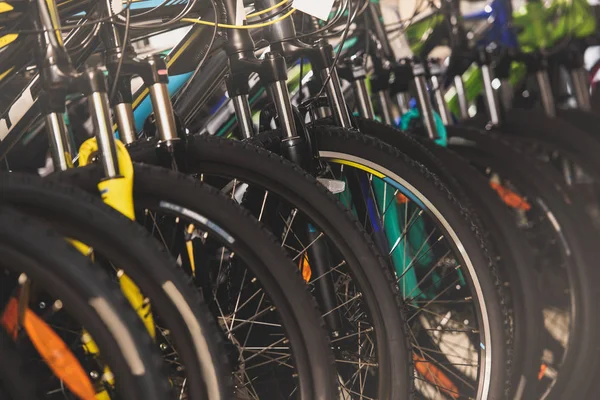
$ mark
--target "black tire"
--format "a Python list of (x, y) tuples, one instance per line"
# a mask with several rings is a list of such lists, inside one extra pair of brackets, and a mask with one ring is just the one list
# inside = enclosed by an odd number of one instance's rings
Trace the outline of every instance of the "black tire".
[(557, 112), (559, 117), (570, 124), (574, 126), (578, 129), (586, 133), (591, 137), (598, 141), (600, 140), (600, 133), (599, 129), (600, 123), (600, 115), (594, 112), (577, 109), (558, 109)]
[(505, 398), (510, 388), (506, 386), (507, 380), (507, 367), (510, 363), (507, 347), (511, 347), (510, 323), (502, 286), (495, 267), (483, 242), (480, 231), (456, 199), (443, 185), (439, 180), (422, 166), (394, 148), (376, 139), (337, 128), (314, 126), (311, 131), (321, 158), (334, 158), (338, 155), (346, 154), (357, 158), (372, 165), (377, 165), (388, 174), (393, 174), (393, 179), (410, 185), (434, 206), (438, 213), (437, 218), (445, 219), (444, 229), (453, 231), (465, 250), (462, 254), (468, 265), (470, 259), (472, 268), (469, 272), (477, 277), (483, 297), (477, 301), (485, 301), (489, 326), (489, 343), (485, 348), (493, 354), (491, 361), (491, 375), (483, 379), (489, 379), (489, 393), (482, 398)]
[[(275, 239), (240, 207), (214, 189), (182, 174), (162, 168), (134, 163), (134, 197), (136, 204), (144, 204), (143, 208), (153, 207), (191, 218), (199, 225), (207, 225), (217, 232), (225, 232), (232, 249), (247, 263), (276, 305), (291, 347), (299, 379), (299, 392), (304, 399), (336, 399), (337, 388), (335, 370), (332, 366), (333, 358), (320, 316), (313, 298), (309, 294), (297, 270), (275, 243)], [(97, 183), (102, 175), (102, 169), (98, 164), (61, 172), (62, 178), (91, 192), (97, 192)], [(207, 217), (208, 222), (201, 219)], [(201, 218), (193, 217), (199, 214)]]
[(60, 298), (65, 309), (92, 335), (104, 359), (110, 367), (116, 379), (117, 392), (125, 399), (150, 399), (163, 400), (169, 397), (170, 386), (166, 377), (162, 372), (162, 358), (153, 348), (152, 341), (139, 319), (117, 287), (110, 282), (108, 276), (90, 264), (89, 260), (66, 242), (63, 237), (50, 230), (46, 226), (4, 205), (0, 208), (0, 259), (3, 267), (23, 272), (34, 281), (40, 282), (44, 290), (56, 298)]
[(61, 174), (54, 175), (49, 179), (43, 180), (35, 176), (12, 173), (0, 175), (0, 201), (10, 204), (26, 213), (39, 217), (47, 221), (59, 232), (67, 237), (76, 239), (92, 247), (97, 253), (109, 259), (112, 265), (121, 269), (135, 281), (143, 292), (152, 302), (152, 308), (169, 331), (168, 343), (172, 341), (184, 367), (186, 376), (193, 377), (202, 377), (202, 379), (188, 379), (186, 395), (193, 399), (229, 399), (232, 394), (231, 372), (224, 351), (221, 336), (215, 321), (197, 290), (192, 287), (190, 280), (162, 246), (144, 229), (115, 210), (105, 205), (101, 199), (74, 187), (51, 180), (60, 180)]
[(37, 382), (34, 376), (30, 375), (25, 369), (22, 357), (16, 348), (14, 343), (4, 329), (0, 329), (0, 364), (0, 399), (5, 400), (38, 400), (42, 398), (36, 393), (37, 387)]
[[(538, 110), (530, 110), (514, 109), (507, 113), (502, 125), (500, 133), (509, 136), (537, 142), (548, 146), (550, 150), (556, 150), (581, 166), (598, 181), (600, 181), (600, 158), (596, 155), (600, 154), (600, 142), (587, 132), (581, 130), (576, 125), (559, 118), (549, 118), (542, 112)], [(585, 118), (579, 119), (580, 115), (576, 114), (579, 120), (584, 124)]]
[(491, 133), (482, 133), (476, 130), (466, 129), (456, 130), (452, 127), (448, 127), (449, 147), (465, 157), (474, 165), (483, 170), (489, 166), (507, 176), (530, 201), (540, 201), (539, 207), (547, 215), (551, 216), (552, 225), (557, 232), (558, 242), (563, 242), (563, 256), (568, 266), (567, 271), (570, 282), (570, 295), (575, 303), (577, 318), (572, 328), (567, 355), (549, 398), (556, 399), (584, 397), (585, 390), (592, 382), (600, 361), (597, 340), (600, 321), (595, 310), (598, 300), (596, 289), (599, 277), (595, 262), (598, 257), (594, 242), (595, 232), (581, 211), (582, 206), (561, 187), (561, 180), (551, 168), (539, 163), (517, 150), (513, 143)]
[(513, 344), (513, 365), (511, 378), (513, 387), (512, 398), (533, 399), (542, 351), (540, 339), (542, 324), (541, 306), (538, 299), (536, 280), (532, 267), (533, 257), (523, 234), (511, 220), (512, 216), (484, 178), (463, 159), (455, 153), (425, 138), (403, 133), (394, 128), (376, 121), (360, 118), (356, 118), (360, 131), (378, 138), (395, 147), (416, 161), (421, 163), (437, 176), (472, 212), (471, 217), (482, 224), (493, 257), (498, 265), (498, 271), (505, 285), (509, 287), (514, 321)]
[[(339, 201), (312, 177), (283, 158), (247, 143), (207, 136), (195, 136), (189, 139), (186, 151), (186, 165), (188, 172), (234, 178), (266, 188), (295, 206), (310, 218), (327, 236), (334, 244), (345, 260), (367, 301), (371, 318), (376, 318), (375, 323), (378, 343), (388, 343), (379, 346), (378, 363), (383, 374), (379, 398), (390, 398), (399, 399), (408, 398), (412, 392), (412, 358), (409, 348), (405, 323), (400, 312), (403, 307), (399, 298), (397, 286), (387, 264), (381, 259), (372, 241), (365, 235), (357, 221), (347, 212), (342, 211)], [(132, 158), (158, 163), (155, 152), (156, 143), (137, 143), (130, 147)]]

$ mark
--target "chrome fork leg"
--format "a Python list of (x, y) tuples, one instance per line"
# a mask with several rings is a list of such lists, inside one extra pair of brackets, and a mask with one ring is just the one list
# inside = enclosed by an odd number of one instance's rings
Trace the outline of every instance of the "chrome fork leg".
[(540, 92), (541, 99), (544, 110), (547, 116), (552, 117), (552, 118), (556, 117), (556, 111), (555, 104), (550, 81), (549, 76), (547, 70), (543, 69), (536, 72), (536, 79)]
[(66, 125), (64, 119), (64, 113), (52, 112), (45, 115), (46, 125), (49, 136), (51, 155), (55, 170), (65, 171), (71, 166), (72, 160), (72, 153)]

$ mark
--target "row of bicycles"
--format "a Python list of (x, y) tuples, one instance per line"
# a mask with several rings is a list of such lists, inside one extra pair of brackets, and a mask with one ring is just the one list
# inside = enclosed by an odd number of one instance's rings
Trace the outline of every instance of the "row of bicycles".
[(297, 0), (0, 0), (0, 388), (0, 399), (160, 400), (165, 399), (592, 399), (600, 396), (599, 246), (600, 212), (600, 107), (594, 85), (600, 64), (586, 63), (585, 54), (600, 44), (594, 7), (585, 0), (525, 1), (494, 0), (476, 5), (456, 0), (417, 0), (410, 15), (403, 6), (371, 0), (339, 0), (328, 3)]

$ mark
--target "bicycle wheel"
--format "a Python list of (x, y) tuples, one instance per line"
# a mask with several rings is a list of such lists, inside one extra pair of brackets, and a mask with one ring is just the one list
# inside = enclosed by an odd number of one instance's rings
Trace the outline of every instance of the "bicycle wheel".
[(543, 323), (536, 277), (532, 268), (534, 261), (532, 252), (526, 245), (526, 239), (515, 223), (511, 221), (512, 217), (489, 184), (468, 162), (453, 152), (421, 136), (401, 132), (396, 129), (378, 122), (362, 118), (356, 118), (360, 130), (396, 147), (416, 161), (421, 163), (440, 178), (471, 212), (471, 216), (483, 226), (492, 256), (498, 265), (498, 271), (505, 286), (509, 288), (514, 321), (512, 381), (514, 398), (530, 398), (535, 390), (542, 352), (542, 346), (539, 339)]
[[(407, 343), (406, 325), (400, 313), (400, 302), (391, 272), (376, 251), (373, 243), (358, 226), (357, 220), (339, 207), (339, 201), (317, 181), (283, 158), (250, 144), (207, 136), (193, 136), (187, 143), (185, 164), (188, 172), (195, 173), (198, 178), (215, 185), (250, 209), (279, 239), (283, 248), (299, 263), (313, 265), (315, 272), (307, 279), (309, 288), (318, 299), (321, 313), (325, 315), (334, 347), (342, 391), (346, 396), (362, 396), (366, 398), (409, 398), (412, 389), (411, 372), (412, 354)], [(132, 157), (158, 163), (155, 142), (135, 144), (130, 150)], [(326, 292), (335, 294), (333, 301), (326, 303), (321, 293), (323, 277), (331, 277)], [(311, 260), (322, 260), (322, 269), (317, 268), (318, 263)], [(329, 318), (338, 313), (335, 321)], [(312, 232), (305, 232), (310, 225)]]
[(84, 243), (94, 249), (94, 257), (97, 264), (106, 264), (107, 269), (116, 280), (120, 270), (133, 279), (151, 304), (150, 310), (156, 325), (157, 343), (165, 357), (171, 382), (177, 393), (191, 399), (226, 399), (232, 397), (231, 374), (225, 355), (221, 336), (214, 320), (198, 291), (191, 286), (191, 281), (165, 250), (146, 230), (103, 203), (100, 198), (73, 187), (33, 176), (14, 173), (0, 175), (0, 201), (8, 203), (31, 215), (44, 219), (63, 235)]
[(465, 157), (490, 179), (500, 183), (522, 198), (527, 204), (526, 209), (514, 210), (515, 217), (527, 235), (530, 243), (536, 251), (538, 278), (544, 311), (546, 333), (545, 356), (541, 371), (542, 381), (538, 388), (538, 396), (549, 394), (548, 398), (561, 398), (583, 395), (593, 378), (599, 360), (597, 351), (592, 350), (598, 333), (598, 317), (594, 310), (598, 300), (595, 289), (598, 282), (598, 275), (594, 267), (597, 252), (593, 243), (595, 233), (588, 220), (582, 213), (582, 206), (561, 187), (561, 180), (551, 168), (537, 162), (518, 150), (513, 143), (491, 133), (483, 134), (477, 131), (461, 129), (458, 133), (449, 127), (450, 147)]
[[(24, 367), (30, 371), (38, 371), (48, 378), (41, 382), (40, 390), (49, 398), (62, 398), (73, 395), (74, 386), (78, 386), (89, 377), (99, 375), (95, 388), (90, 381), (84, 391), (94, 397), (97, 391), (107, 391), (120, 398), (161, 400), (167, 398), (170, 385), (161, 370), (162, 362), (160, 355), (152, 349), (151, 340), (140, 321), (116, 286), (111, 285), (106, 275), (92, 266), (87, 259), (61, 237), (43, 225), (2, 205), (0, 209), (0, 265), (4, 271), (2, 283), (2, 323), (14, 339), (20, 351), (27, 351), (29, 363)], [(72, 375), (54, 374), (63, 367), (69, 367), (68, 373), (83, 369), (82, 364), (90, 369), (74, 381)], [(110, 371), (99, 369), (105, 365), (110, 366)], [(90, 341), (90, 336), (94, 338), (95, 346)], [(92, 351), (96, 345), (100, 352)], [(42, 357), (47, 363), (40, 363)]]
[(417, 389), (426, 399), (444, 395), (456, 397), (499, 398), (506, 396), (508, 389), (511, 339), (509, 329), (508, 313), (501, 284), (477, 227), (465, 211), (437, 178), (420, 165), (393, 148), (373, 138), (334, 127), (314, 126), (310, 130), (321, 162), (326, 163), (324, 175), (348, 181), (351, 194), (350, 204), (361, 219), (371, 225), (371, 233), (375, 238), (382, 229), (387, 235), (378, 238), (378, 243), (396, 270), (399, 286), (408, 308), (409, 331), (415, 351)]
[[(204, 293), (205, 299), (223, 331), (234, 372), (235, 395), (239, 398), (265, 398), (298, 397), (306, 399), (327, 399), (336, 397), (336, 378), (331, 350), (314, 302), (298, 274), (298, 270), (274, 244), (274, 239), (239, 207), (211, 188), (167, 169), (135, 164), (134, 195), (138, 221), (146, 226), (181, 263)], [(103, 171), (98, 165), (60, 172), (61, 177), (90, 191), (97, 192), (96, 184)]]

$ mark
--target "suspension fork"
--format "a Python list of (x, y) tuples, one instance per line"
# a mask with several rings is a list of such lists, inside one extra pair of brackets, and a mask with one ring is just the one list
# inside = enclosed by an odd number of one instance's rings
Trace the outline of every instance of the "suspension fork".
[(565, 64), (570, 76), (572, 90), (576, 100), (578, 108), (587, 111), (591, 110), (591, 104), (587, 72), (584, 68), (583, 52), (576, 47), (568, 50), (566, 63)]
[(415, 59), (412, 64), (413, 68), (413, 81), (415, 86), (420, 114), (428, 137), (432, 139), (437, 139), (438, 137), (435, 121), (434, 110), (429, 93), (426, 76), (427, 71), (424, 64)]
[(338, 68), (333, 65), (334, 58), (333, 47), (324, 40), (319, 40), (312, 47), (298, 42), (292, 44), (288, 44), (285, 49), (287, 54), (293, 55), (295, 57), (304, 56), (308, 58), (315, 74), (320, 79), (322, 84), (326, 84), (325, 88), (330, 109), (336, 125), (345, 128), (353, 128), (353, 123), (342, 89)]
[(448, 126), (453, 124), (452, 116), (444, 97), (443, 79), (444, 73), (444, 68), (439, 59), (429, 59), (429, 68), (431, 91), (433, 92), (437, 111), (439, 114), (444, 125)]
[(410, 84), (413, 79), (412, 63), (410, 58), (403, 58), (393, 67), (394, 79), (390, 86), (390, 90), (391, 96), (395, 97), (401, 115), (408, 113), (410, 109), (409, 101), (410, 97)]
[[(60, 36), (60, 24), (55, 2), (39, 0), (34, 8), (33, 25), (38, 30), (44, 29), (45, 33), (37, 36), (36, 56), (42, 87), (41, 104), (50, 137), (51, 153), (55, 167), (59, 170), (65, 170), (72, 167), (72, 151), (69, 143), (66, 126), (64, 122), (66, 96), (71, 93), (83, 93), (87, 99), (94, 128), (96, 143), (99, 151), (105, 178), (98, 185), (99, 189), (109, 190), (117, 180), (123, 182), (122, 177), (117, 155), (116, 145), (112, 133), (112, 127), (108, 102), (106, 81), (102, 72), (97, 69), (87, 69), (82, 73), (78, 73), (73, 67)], [(123, 275), (120, 279), (123, 291), (135, 308), (135, 301), (140, 300), (140, 304), (144, 304), (143, 297), (135, 285)], [(146, 307), (139, 307), (142, 317), (150, 334), (154, 337), (154, 324), (151, 316), (145, 314)], [(93, 354), (97, 354), (98, 350), (92, 339), (84, 339), (89, 335), (83, 330), (82, 340), (84, 341), (86, 350)], [(85, 255), (91, 254), (89, 247), (77, 241), (71, 241), (75, 247)], [(115, 207), (121, 211), (127, 207), (127, 198)], [(114, 200), (114, 195), (103, 193), (103, 199), (113, 205), (105, 199), (109, 196)], [(102, 396), (107, 393), (103, 390), (98, 394)], [(113, 385), (113, 378), (107, 380)]]
[(578, 108), (583, 110), (590, 111), (591, 109), (591, 103), (589, 89), (589, 85), (587, 76), (587, 72), (582, 66), (577, 68), (569, 69), (570, 78), (571, 78), (572, 87), (577, 103)]
[(556, 118), (556, 108), (548, 71), (548, 66), (547, 59), (540, 54), (536, 54), (526, 57), (526, 64), (529, 72), (534, 74), (540, 93), (541, 100), (544, 111), (547, 116), (551, 118)]
[(494, 84), (495, 79), (493, 70), (491, 66), (491, 59), (490, 54), (485, 48), (481, 48), (478, 52), (477, 62), (481, 70), (486, 108), (488, 113), (489, 124), (492, 126), (499, 126), (501, 123), (501, 108), (497, 89), (499, 86)]
[[(276, 109), (279, 122), (283, 135), (280, 149), (284, 156), (305, 169), (311, 170), (312, 155), (304, 137), (298, 134), (295, 120), (287, 85), (287, 71), (284, 57), (285, 51), (279, 42), (284, 38), (296, 35), (292, 21), (284, 20), (279, 23), (272, 25), (268, 33), (273, 51), (265, 55), (263, 60), (256, 59), (254, 52), (254, 43), (247, 31), (235, 29), (230, 31), (225, 49), (229, 57), (230, 75), (227, 80), (229, 93), (233, 100), (237, 120), (244, 137), (250, 137), (254, 135), (248, 101), (248, 79), (251, 72), (258, 73), (260, 78), (267, 86), (267, 90)], [(341, 317), (334, 285), (329, 272), (332, 265), (329, 250), (325, 241), (310, 223), (306, 223), (305, 236), (310, 244), (308, 252), (310, 269), (315, 271), (317, 276), (326, 276), (315, 282), (317, 296), (322, 307), (330, 311), (324, 317), (333, 337), (339, 336), (342, 330)], [(234, 18), (236, 14), (235, 4), (230, 0), (225, 0), (224, 4), (229, 18)], [(256, 10), (267, 9), (275, 4), (273, 0), (256, 1)], [(334, 79), (337, 75), (331, 75), (331, 80), (339, 85)], [(270, 13), (277, 13), (276, 9)]]
[[(371, 89), (374, 95), (377, 100), (377, 104), (380, 115), (384, 122), (389, 125), (394, 125), (394, 111), (390, 94), (390, 80), (392, 64), (389, 59), (382, 58), (381, 54), (383, 51), (374, 51), (369, 54), (373, 65), (373, 72), (370, 78)], [(377, 22), (376, 27), (382, 25), (379, 18), (375, 18)], [(375, 45), (374, 48), (381, 46), (382, 41), (376, 43), (380, 46)]]
[(366, 70), (364, 66), (364, 58), (361, 56), (357, 56), (349, 59), (346, 59), (338, 69), (340, 77), (350, 83), (353, 90), (355, 100), (357, 109), (360, 116), (367, 119), (374, 119), (375, 117), (373, 106), (366, 84)]
[[(109, 75), (111, 86), (117, 89), (110, 99), (110, 104), (116, 116), (120, 139), (127, 145), (137, 140), (137, 134), (133, 112), (133, 101), (131, 89), (131, 79), (135, 76), (141, 77), (145, 86), (149, 92), (154, 115), (157, 135), (160, 141), (160, 148), (165, 151), (159, 152), (160, 164), (178, 171), (185, 171), (185, 165), (181, 153), (180, 138), (173, 108), (168, 90), (168, 71), (166, 63), (162, 57), (155, 55), (143, 60), (137, 60), (135, 51), (129, 44), (122, 41), (120, 29), (115, 24), (103, 24), (101, 31), (101, 37), (106, 50), (105, 62)], [(107, 10), (112, 13), (111, 0), (105, 0)]]

